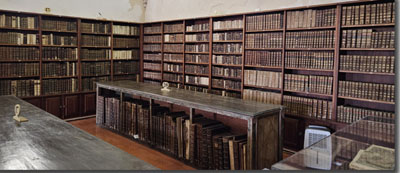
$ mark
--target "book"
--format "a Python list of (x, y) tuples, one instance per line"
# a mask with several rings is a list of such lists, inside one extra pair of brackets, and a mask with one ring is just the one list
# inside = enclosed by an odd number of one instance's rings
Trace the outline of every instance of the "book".
[(371, 145), (365, 150), (359, 150), (357, 154), (354, 159), (350, 162), (349, 166), (351, 169), (360, 170), (394, 170), (395, 166), (395, 159), (394, 155), (395, 150), (391, 148), (381, 146), (377, 145)]

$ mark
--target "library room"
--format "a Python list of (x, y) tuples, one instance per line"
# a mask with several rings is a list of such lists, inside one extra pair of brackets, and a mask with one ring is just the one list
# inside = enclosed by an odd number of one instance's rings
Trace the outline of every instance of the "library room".
[(398, 94), (396, 69), (399, 65), (395, 29), (395, 23), (399, 18), (395, 0), (269, 0), (113, 0), (0, 0), (0, 170), (65, 170), (69, 171), (88, 170), (106, 171), (135, 170), (263, 170), (276, 171), (299, 170), (352, 170), (399, 171), (399, 159), (396, 147), (399, 120), (395, 113)]

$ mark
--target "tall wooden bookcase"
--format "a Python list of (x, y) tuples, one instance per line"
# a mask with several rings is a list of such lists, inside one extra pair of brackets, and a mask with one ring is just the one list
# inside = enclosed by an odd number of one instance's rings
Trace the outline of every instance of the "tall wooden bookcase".
[[(2, 35), (0, 66), (2, 64), (1, 95), (13, 94), (63, 119), (72, 119), (95, 114), (96, 103), (95, 86), (94, 81), (103, 80), (139, 79), (140, 52), (140, 33), (141, 25), (137, 23), (91, 19), (53, 15), (0, 10), (0, 31)], [(108, 37), (108, 45), (97, 45), (93, 40), (91, 44), (88, 38), (95, 39), (99, 37)], [(107, 52), (105, 57), (92, 52), (84, 52), (88, 50), (103, 50)], [(122, 38), (128, 46), (123, 45), (113, 46), (114, 40), (120, 42)], [(106, 63), (109, 65), (101, 70), (100, 63)], [(98, 24), (107, 25), (107, 30), (102, 29)], [(130, 26), (135, 28), (130, 30), (120, 26)], [(119, 51), (135, 51), (130, 54), (126, 52), (120, 53)], [(117, 50), (118, 56), (112, 56)], [(120, 30), (113, 32), (114, 27)], [(25, 17), (32, 17), (32, 19), (25, 19)], [(90, 28), (83, 29), (83, 25)], [(18, 34), (26, 36), (14, 36)], [(18, 41), (17, 37), (21, 37)]]
[[(153, 33), (162, 38), (156, 43), (161, 45), (159, 52), (161, 56), (158, 61), (160, 69), (156, 71), (162, 75), (157, 79), (151, 79), (143, 75), (141, 81), (161, 83), (165, 81), (174, 86), (200, 92), (205, 92), (254, 100), (265, 102), (282, 104), (288, 107), (285, 120), (285, 146), (296, 150), (301, 148), (303, 143), (303, 133), (305, 126), (311, 124), (324, 125), (336, 130), (366, 115), (389, 116), (394, 116), (394, 34), (394, 20), (395, 10), (392, 1), (359, 1), (266, 11), (260, 12), (178, 20), (147, 23), (143, 24), (144, 28), (155, 25), (161, 27), (160, 32)], [(164, 70), (165, 45), (164, 36), (171, 33), (165, 33), (162, 28), (171, 23), (183, 23), (185, 27), (182, 33), (185, 37), (183, 41), (184, 52), (174, 52), (184, 55), (183, 66), (183, 80), (172, 80), (163, 78)], [(216, 63), (212, 60), (217, 56), (237, 56), (242, 58), (241, 63)], [(241, 45), (239, 52), (215, 51), (216, 46), (226, 44)], [(209, 52), (199, 52), (187, 51), (187, 47), (194, 44), (207, 44)], [(208, 73), (190, 73), (185, 71), (193, 68), (192, 64), (196, 65), (209, 66)], [(221, 67), (228, 71), (234, 69), (242, 70), (234, 75), (216, 75), (215, 67)], [(186, 37), (195, 34), (203, 34), (209, 33), (208, 40), (188, 41)], [(242, 33), (241, 39), (225, 38), (221, 40), (214, 38), (220, 34), (235, 33)], [(208, 61), (190, 63), (189, 56), (194, 54), (208, 56)], [(208, 23), (208, 29), (200, 30), (192, 30), (186, 26), (198, 23)], [(248, 82), (255, 75), (263, 74), (260, 79), (266, 80), (265, 84), (260, 84)], [(209, 79), (196, 83), (186, 80), (186, 76)], [(254, 62), (250, 56), (258, 56), (268, 62)], [(344, 42), (349, 39), (360, 44), (346, 46)], [(241, 20), (242, 26), (232, 27), (233, 20)], [(228, 85), (215, 85), (222, 80), (221, 84), (240, 84), (239, 89)], [(355, 94), (351, 94), (347, 89), (352, 87)], [(247, 91), (254, 92), (252, 96), (246, 95)], [(344, 81), (359, 82), (350, 84)], [(383, 66), (383, 62), (387, 63), (389, 67)], [(348, 37), (352, 31), (354, 36)], [(245, 74), (251, 70), (250, 76)], [(223, 27), (224, 22), (230, 23)], [(316, 80), (321, 83), (315, 85)], [(150, 52), (145, 50), (144, 55)], [(150, 35), (145, 33), (143, 37)], [(356, 64), (364, 64), (360, 67)], [(358, 93), (354, 91), (366, 91)], [(268, 99), (259, 97), (270, 97)], [(316, 61), (319, 58), (323, 60)]]

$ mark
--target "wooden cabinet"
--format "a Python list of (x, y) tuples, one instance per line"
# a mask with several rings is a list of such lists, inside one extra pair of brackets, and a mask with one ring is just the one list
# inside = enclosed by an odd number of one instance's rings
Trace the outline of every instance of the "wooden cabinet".
[(79, 95), (67, 95), (65, 96), (64, 97), (64, 107), (63, 105), (64, 111), (64, 119), (74, 118), (79, 116), (80, 114), (79, 104), (80, 105)]
[(50, 113), (60, 118), (63, 118), (62, 111), (63, 106), (62, 103), (61, 96), (56, 96), (54, 97), (49, 97), (45, 98), (45, 110)]
[(41, 109), (43, 109), (42, 103), (42, 99), (40, 98), (26, 98), (22, 99), (37, 107)]
[(284, 146), (287, 148), (295, 150), (299, 150), (303, 148), (304, 134), (304, 120), (299, 119), (295, 118), (285, 117), (284, 120)]
[(89, 94), (84, 94), (83, 97), (83, 114), (86, 115), (92, 115), (96, 114), (96, 95), (95, 93), (91, 93)]

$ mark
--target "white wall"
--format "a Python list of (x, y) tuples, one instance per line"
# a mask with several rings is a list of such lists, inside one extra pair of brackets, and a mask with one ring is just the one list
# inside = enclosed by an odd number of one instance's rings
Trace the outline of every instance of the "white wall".
[(352, 0), (0, 0), (0, 9), (20, 11), (28, 12), (45, 13), (44, 9), (47, 7), (51, 9), (51, 14), (90, 18), (100, 18), (112, 20), (139, 22), (146, 22), (167, 20), (214, 16), (219, 15), (239, 13), (259, 11), (311, 5), (332, 3)]
[(143, 0), (0, 0), (0, 9), (7, 10), (21, 11), (26, 12), (45, 13), (45, 8), (47, 7), (51, 9), (50, 14), (62, 15), (78, 17), (91, 18), (126, 21), (139, 22), (144, 22), (144, 17)]
[(147, 6), (145, 12), (145, 22), (168, 20), (179, 19), (198, 17), (214, 16), (218, 15), (239, 13), (259, 11), (294, 7), (321, 4), (333, 3), (347, 1), (351, 0), (148, 0)]

